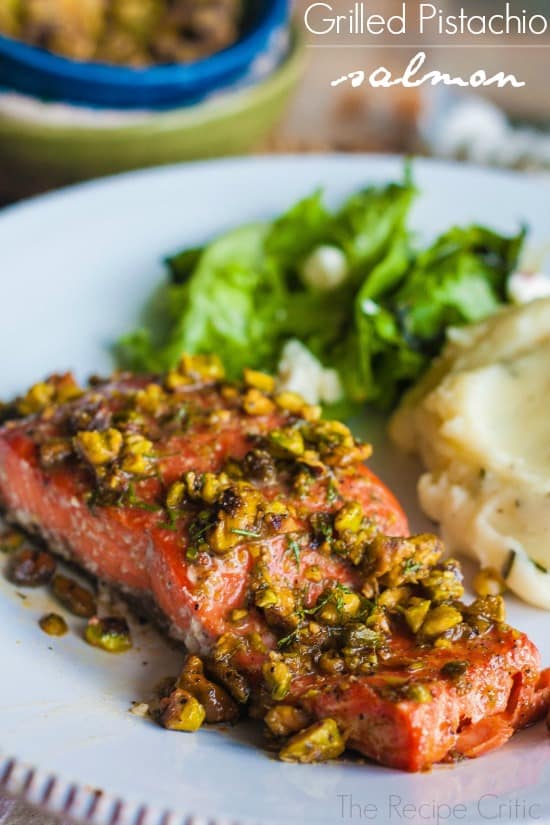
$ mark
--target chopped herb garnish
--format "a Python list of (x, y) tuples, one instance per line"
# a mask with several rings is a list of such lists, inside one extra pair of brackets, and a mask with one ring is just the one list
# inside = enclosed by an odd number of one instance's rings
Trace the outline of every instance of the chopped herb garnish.
[(415, 573), (419, 571), (423, 568), (423, 564), (417, 561), (413, 558), (409, 558), (404, 562), (403, 567), (403, 573), (407, 575)]
[(119, 498), (119, 505), (127, 504), (138, 509), (150, 512), (159, 512), (162, 508), (160, 504), (148, 504), (137, 497), (135, 490), (135, 486), (132, 481), (129, 485), (127, 493)]
[(282, 647), (286, 646), (296, 640), (298, 633), (298, 628), (286, 636), (278, 640), (277, 645), (278, 647)]
[(293, 554), (297, 567), (299, 568), (300, 564), (301, 551), (301, 547), (299, 543), (293, 538), (288, 538), (288, 547), (289, 551)]
[(178, 526), (177, 522), (181, 514), (171, 508), (166, 511), (167, 520), (162, 522), (158, 523), (159, 528), (174, 531), (178, 531)]
[(538, 571), (543, 573), (546, 574), (549, 572), (547, 568), (533, 558), (530, 558), (530, 560)]
[(191, 523), (189, 527), (189, 547), (186, 554), (187, 560), (195, 560), (198, 556), (198, 548), (205, 536), (210, 530), (214, 528), (217, 522), (217, 514), (207, 510), (202, 510)]
[(240, 529), (234, 528), (230, 532), (236, 535), (252, 538), (256, 539), (261, 538), (261, 533), (248, 530), (244, 529)]

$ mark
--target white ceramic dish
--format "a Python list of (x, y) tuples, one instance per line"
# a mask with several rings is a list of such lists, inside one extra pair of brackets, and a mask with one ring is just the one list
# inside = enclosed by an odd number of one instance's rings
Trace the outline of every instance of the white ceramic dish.
[[(273, 761), (261, 748), (259, 731), (246, 725), (229, 732), (204, 731), (195, 736), (170, 734), (127, 712), (132, 700), (143, 698), (160, 677), (176, 672), (180, 656), (149, 628), (139, 632), (137, 649), (117, 659), (85, 646), (75, 633), (54, 641), (39, 630), (36, 620), (50, 605), (46, 594), (31, 592), (23, 602), (13, 587), (0, 580), (0, 787), (95, 825), (179, 825), (190, 822), (242, 825), (331, 825), (355, 821), (433, 823), (550, 821), (550, 741), (543, 724), (518, 735), (504, 749), (478, 760), (414, 776), (358, 762), (298, 767)], [(0, 272), (2, 300), (0, 396), (10, 395), (49, 371), (74, 368), (80, 376), (111, 368), (108, 347), (118, 333), (130, 328), (156, 280), (162, 276), (161, 258), (187, 244), (193, 244), (235, 224), (272, 215), (319, 185), (326, 186), (331, 198), (338, 199), (366, 182), (396, 179), (403, 169), (398, 159), (334, 156), (235, 160), (148, 171), (85, 185), (7, 210), (0, 217)], [(548, 241), (549, 185), (523, 177), (421, 161), (416, 164), (416, 178), (423, 193), (415, 209), (414, 223), (427, 236), (456, 222), (484, 221), (511, 232), (524, 219), (531, 224), (534, 243)], [(415, 500), (416, 465), (391, 451), (384, 439), (382, 423), (374, 419), (361, 423), (377, 447), (373, 466), (401, 497), (416, 529), (425, 526)], [(509, 600), (510, 620), (531, 634), (550, 665), (549, 615)]]

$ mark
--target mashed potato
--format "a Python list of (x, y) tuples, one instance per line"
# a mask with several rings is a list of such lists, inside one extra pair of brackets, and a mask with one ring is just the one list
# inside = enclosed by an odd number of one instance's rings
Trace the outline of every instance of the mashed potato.
[(430, 518), (441, 524), (442, 535), (451, 552), (463, 551), (479, 560), (482, 566), (495, 568), (503, 574), (509, 588), (525, 601), (550, 610), (550, 298), (506, 310), (480, 324), (452, 331), (442, 357), (405, 399), (391, 421), (390, 432), (397, 444), (407, 451), (419, 453), (428, 471), (419, 480), (420, 503)]

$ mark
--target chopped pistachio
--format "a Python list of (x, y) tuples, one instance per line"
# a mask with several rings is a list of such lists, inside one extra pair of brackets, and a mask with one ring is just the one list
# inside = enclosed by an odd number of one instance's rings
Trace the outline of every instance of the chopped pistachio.
[(259, 390), (251, 387), (245, 394), (243, 400), (243, 409), (248, 415), (255, 416), (262, 416), (269, 415), (275, 411), (275, 405), (268, 396), (264, 394)]
[(56, 375), (49, 379), (54, 384), (55, 390), (55, 402), (59, 404), (64, 404), (82, 396), (83, 395), (83, 391), (71, 373), (69, 373), (62, 375)]
[(452, 660), (454, 661), (449, 661), (443, 665), (440, 672), (443, 676), (454, 680), (458, 679), (466, 673), (469, 667), (469, 662), (462, 660)]
[(136, 403), (137, 407), (146, 412), (154, 415), (159, 409), (164, 402), (166, 398), (164, 391), (160, 384), (150, 383), (144, 389), (140, 390), (136, 393)]
[(203, 474), (202, 483), (201, 496), (206, 503), (211, 504), (215, 502), (224, 490), (228, 487), (230, 482), (228, 476), (224, 473), (217, 474), (208, 472)]
[(280, 752), (280, 758), (284, 761), (306, 763), (320, 762), (338, 758), (345, 750), (345, 742), (338, 728), (337, 723), (332, 719), (328, 718), (318, 722), (293, 736)]
[(300, 430), (290, 427), (283, 429), (274, 429), (269, 433), (268, 440), (276, 455), (283, 457), (301, 457), (304, 453), (305, 447), (303, 438)]
[(92, 593), (72, 579), (63, 575), (58, 575), (53, 579), (52, 588), (54, 594), (61, 603), (71, 612), (75, 615), (84, 618), (91, 618), (97, 612), (96, 602)]
[(171, 369), (166, 374), (164, 381), (165, 388), (170, 391), (176, 391), (181, 388), (192, 384), (194, 380), (187, 375), (184, 374), (177, 369)]
[(317, 565), (309, 565), (306, 569), (304, 574), (307, 580), (312, 582), (319, 583), (323, 578), (321, 570)]
[(287, 412), (298, 415), (302, 413), (306, 403), (303, 398), (299, 394), (288, 391), (279, 393), (275, 397), (275, 402), (279, 408)]
[(208, 542), (211, 550), (218, 555), (224, 555), (242, 542), (243, 538), (260, 538), (256, 523), (259, 508), (262, 502), (261, 494), (251, 485), (240, 481), (232, 484), (228, 489), (224, 491), (220, 501), (220, 508), (216, 521), (208, 535)]
[(153, 443), (148, 439), (136, 433), (127, 435), (124, 439), (124, 447), (122, 453), (122, 470), (130, 474), (141, 475), (148, 473), (152, 465), (152, 457), (154, 450)]
[(274, 607), (279, 601), (276, 591), (271, 587), (263, 587), (255, 594), (254, 601), (257, 607), (265, 608), (268, 607)]
[(47, 634), (51, 636), (61, 637), (68, 632), (68, 627), (64, 618), (55, 613), (51, 613), (44, 616), (39, 620), (39, 624), (42, 630)]
[(385, 684), (391, 687), (397, 688), (406, 686), (409, 682), (409, 678), (405, 676), (401, 676), (392, 674), (386, 674), (382, 677)]
[(60, 438), (48, 442), (40, 446), (40, 461), (42, 466), (47, 469), (57, 465), (71, 457), (73, 453), (72, 447), (70, 439), (64, 438)]
[(380, 633), (364, 624), (360, 623), (352, 623), (345, 629), (344, 638), (344, 642), (348, 648), (354, 649), (371, 648), (375, 648), (380, 645), (382, 638)]
[(124, 440), (121, 432), (118, 429), (110, 428), (104, 431), (81, 431), (75, 436), (74, 443), (77, 450), (88, 462), (94, 466), (102, 466), (110, 463), (116, 459), (122, 449)]
[(355, 442), (349, 428), (341, 422), (337, 421), (320, 420), (309, 425), (307, 429), (307, 439), (323, 450), (342, 446), (353, 447)]
[(439, 559), (443, 550), (443, 545), (437, 537), (425, 534), (407, 537), (396, 537), (377, 534), (372, 537), (362, 563), (366, 577), (379, 579), (384, 586), (394, 587), (423, 580)]
[(40, 412), (47, 406), (54, 401), (55, 395), (55, 390), (53, 385), (48, 382), (39, 382), (31, 387), (26, 394), (17, 404), (17, 408), (19, 413), (26, 416)]
[(184, 476), (185, 485), (187, 492), (191, 498), (204, 501), (208, 504), (212, 504), (219, 499), (221, 495), (230, 485), (230, 480), (226, 473), (220, 473), (218, 474), (209, 472), (203, 473), (197, 473), (193, 471), (187, 471)]
[(506, 617), (506, 610), (503, 598), (499, 595), (490, 595), (479, 598), (466, 608), (467, 614), (476, 618), (488, 620), (489, 622), (494, 621), (501, 623), (505, 621)]
[(214, 354), (200, 355), (183, 355), (180, 362), (180, 370), (185, 374), (203, 380), (216, 381), (222, 381), (225, 377), (225, 370), (220, 357)]
[(301, 415), (304, 420), (308, 422), (315, 422), (320, 420), (322, 416), (322, 407), (319, 405), (314, 405), (306, 404), (301, 411)]
[(378, 604), (386, 608), (391, 610), (408, 601), (411, 595), (411, 588), (406, 586), (402, 586), (387, 589), (381, 593), (378, 599)]
[(460, 567), (455, 560), (447, 560), (446, 562), (433, 568), (428, 574), (422, 578), (422, 585), (428, 596), (433, 602), (438, 603), (450, 600), (460, 600), (464, 594), (464, 588), (462, 582), (462, 575)]
[(283, 704), (272, 707), (268, 712), (264, 720), (271, 733), (276, 736), (283, 737), (289, 736), (303, 729), (309, 721), (307, 713), (301, 709), (293, 706)]
[(230, 621), (237, 624), (242, 622), (247, 619), (249, 614), (246, 609), (233, 609), (230, 613)]
[(270, 660), (265, 662), (262, 668), (262, 672), (264, 679), (273, 699), (279, 701), (285, 698), (289, 691), (292, 678), (289, 668), (284, 662)]
[(405, 694), (407, 699), (413, 701), (424, 704), (432, 701), (433, 697), (429, 689), (425, 685), (418, 683), (413, 683), (408, 686)]
[(180, 506), (184, 498), (186, 490), (186, 487), (184, 483), (180, 481), (175, 481), (169, 487), (166, 496), (166, 506), (170, 509), (175, 509)]
[(409, 600), (408, 606), (404, 609), (403, 613), (406, 623), (414, 635), (419, 631), (427, 616), (431, 606), (430, 600), (417, 598), (414, 597)]
[(203, 661), (198, 657), (190, 654), (185, 660), (184, 665), (176, 683), (175, 689), (187, 691), (204, 707), (206, 722), (213, 724), (224, 722), (235, 722), (239, 715), (238, 707), (224, 688), (205, 677)]
[(262, 392), (270, 394), (274, 392), (275, 388), (275, 379), (271, 376), (265, 373), (249, 369), (245, 369), (243, 375), (245, 384), (249, 387), (258, 389)]
[[(280, 627), (286, 630), (297, 628), (296, 627), (299, 622), (295, 594), (291, 587), (284, 586), (277, 586), (263, 591), (259, 598), (261, 605), (256, 601), (257, 606), (261, 606), (264, 611), (267, 622), (270, 626)], [(275, 604), (270, 604), (273, 600), (273, 594), (276, 600)]]
[(244, 476), (250, 479), (267, 482), (275, 479), (276, 475), (276, 467), (273, 458), (267, 450), (261, 449), (255, 449), (247, 453), (241, 465), (235, 462), (229, 463), (227, 468), (230, 475), (237, 478)]
[[(226, 688), (230, 695), (240, 704), (246, 704), (250, 697), (251, 689), (245, 677), (235, 668), (221, 661), (214, 660), (209, 662), (208, 666), (208, 670), (211, 675)], [(265, 648), (258, 648), (257, 646), (253, 649), (258, 649), (262, 652), (265, 652)], [(215, 654), (220, 655), (220, 653), (217, 649)]]
[(347, 531), (354, 533), (358, 532), (361, 526), (363, 519), (363, 509), (359, 501), (352, 501), (345, 504), (336, 515), (334, 525), (337, 532), (341, 534)]
[(151, 465), (151, 460), (154, 450), (153, 442), (138, 433), (131, 433), (124, 438), (124, 447), (122, 455), (122, 469), (128, 473), (142, 474), (148, 471)]
[(129, 650), (132, 646), (130, 631), (126, 621), (124, 619), (112, 617), (103, 618), (93, 617), (89, 621), (85, 630), (85, 640), (91, 645), (102, 649), (111, 653), (120, 653)]
[(321, 621), (327, 624), (338, 625), (344, 620), (352, 618), (358, 613), (361, 606), (361, 601), (360, 596), (356, 593), (343, 588), (335, 588), (315, 616)]
[(17, 530), (10, 530), (0, 534), (0, 551), (7, 554), (11, 553), (21, 548), (25, 541), (25, 536)]
[(187, 732), (195, 732), (201, 727), (206, 718), (206, 712), (204, 706), (193, 696), (189, 692), (182, 689), (176, 689), (170, 695), (160, 702), (160, 722), (166, 729)]
[(345, 669), (345, 664), (344, 659), (333, 652), (326, 651), (320, 656), (318, 664), (321, 670), (325, 673), (331, 675), (336, 675), (343, 672)]
[(27, 547), (23, 547), (15, 552), (10, 559), (6, 577), (13, 583), (22, 587), (28, 587), (33, 588), (41, 586), (48, 583), (52, 578), (56, 569), (56, 562), (53, 556), (47, 552)]
[(436, 637), (459, 624), (463, 621), (462, 614), (454, 607), (447, 605), (440, 605), (433, 608), (429, 611), (421, 628), (422, 633), (429, 637)]

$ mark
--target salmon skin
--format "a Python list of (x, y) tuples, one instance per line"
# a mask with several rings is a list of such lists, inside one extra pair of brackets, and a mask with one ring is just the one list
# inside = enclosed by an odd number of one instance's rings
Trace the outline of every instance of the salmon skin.
[(479, 600), (471, 606), (463, 605), (460, 569), (455, 562), (441, 562), (441, 545), (434, 536), (409, 537), (407, 520), (395, 498), (364, 464), (370, 448), (354, 440), (344, 425), (319, 419), (319, 411), (291, 393), (278, 394), (270, 377), (247, 370), (243, 384), (227, 383), (216, 358), (184, 358), (179, 368), (163, 376), (116, 375), (81, 389), (70, 375), (51, 377), (2, 410), (4, 423), (0, 430), (0, 501), (9, 519), (45, 540), (51, 549), (148, 606), (187, 650), (204, 657), (207, 666), (277, 736), (294, 732), (275, 722), (291, 711), (306, 724), (333, 719), (348, 747), (387, 765), (411, 771), (422, 770), (441, 760), (479, 755), (504, 743), (515, 730), (537, 719), (549, 708), (550, 680), (540, 673), (539, 653), (527, 637), (505, 625), (499, 600)]

